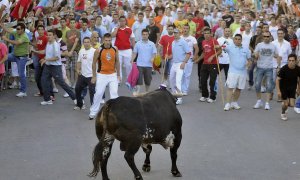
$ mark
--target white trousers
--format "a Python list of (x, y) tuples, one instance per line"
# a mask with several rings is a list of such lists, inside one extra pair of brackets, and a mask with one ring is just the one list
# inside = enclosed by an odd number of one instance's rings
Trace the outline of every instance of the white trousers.
[(109, 86), (110, 95), (110, 99), (114, 99), (118, 97), (118, 84), (117, 75), (116, 73), (110, 74), (102, 74), (98, 73), (97, 75), (97, 79), (96, 84), (95, 93), (92, 106), (90, 108), (90, 115), (91, 117), (95, 117), (99, 111), (100, 109), (100, 103), (101, 101), (107, 85)]
[(132, 64), (130, 63), (131, 59), (131, 55), (129, 56), (125, 56), (119, 53), (120, 70), (120, 76), (121, 78), (121, 82), (123, 78), (122, 72), (122, 68), (123, 64), (124, 64), (126, 76), (125, 75), (126, 79), (125, 81), (126, 81), (128, 77), (132, 67)]
[(184, 93), (188, 93), (189, 86), (190, 82), (190, 78), (192, 73), (193, 66), (193, 62), (191, 58), (185, 65), (184, 72), (183, 71), (182, 86), (182, 92)]
[(170, 77), (169, 75), (170, 82), (170, 86), (173, 94), (174, 93), (182, 93), (182, 83), (183, 71), (184, 73), (183, 69), (180, 69), (180, 64), (181, 66), (182, 62), (178, 63), (173, 63), (170, 71)]

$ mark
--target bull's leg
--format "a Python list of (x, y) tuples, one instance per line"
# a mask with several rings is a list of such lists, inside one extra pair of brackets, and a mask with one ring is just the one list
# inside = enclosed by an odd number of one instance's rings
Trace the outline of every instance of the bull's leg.
[(170, 147), (170, 153), (172, 162), (171, 173), (172, 173), (174, 177), (180, 177), (182, 176), (177, 167), (176, 160), (177, 162), (177, 151), (179, 147), (181, 142), (182, 136), (181, 132), (175, 134), (174, 145), (171, 149)]
[(150, 155), (152, 150), (152, 146), (150, 144), (148, 145), (142, 146), (143, 150), (144, 151), (146, 155), (146, 159), (145, 159), (143, 167), (142, 166), (143, 171), (148, 172), (151, 170), (150, 161)]
[(134, 156), (138, 150), (141, 144), (141, 141), (140, 141), (135, 138), (133, 139), (132, 139), (130, 143), (128, 143), (126, 147), (127, 147), (124, 157), (126, 160), (128, 164), (132, 170), (134, 174), (136, 180), (143, 180), (143, 179), (140, 172), (139, 171), (136, 166), (134, 160)]
[(112, 146), (114, 141), (114, 137), (106, 133), (102, 140), (103, 145), (102, 154), (102, 160), (100, 164), (101, 165), (102, 179), (105, 180), (109, 180), (107, 172), (107, 165), (108, 159), (111, 153)]

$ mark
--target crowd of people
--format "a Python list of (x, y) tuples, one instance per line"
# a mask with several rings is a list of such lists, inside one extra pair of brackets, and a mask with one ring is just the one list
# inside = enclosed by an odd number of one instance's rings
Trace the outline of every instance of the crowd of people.
[[(4, 77), (11, 76), (9, 88), (19, 88), (20, 92), (15, 96), (20, 97), (27, 97), (26, 66), (29, 59), (33, 61), (35, 80), (38, 92), (34, 96), (41, 96), (43, 100), (40, 105), (50, 105), (54, 103), (57, 83), (65, 92), (64, 97), (70, 97), (75, 103), (74, 110), (86, 109), (84, 98), (89, 90), (91, 107), (89, 117), (93, 119), (104, 102), (106, 86), (109, 86), (110, 98), (118, 98), (118, 87), (126, 81), (131, 71), (133, 62), (137, 65), (139, 73), (136, 85), (133, 89), (133, 95), (138, 96), (144, 88), (146, 93), (150, 89), (153, 73), (159, 67), (153, 67), (155, 58), (161, 59), (162, 85), (169, 86), (172, 92), (178, 97), (176, 104), (183, 104), (183, 98), (189, 94), (189, 86), (194, 63), (198, 66), (199, 89), (201, 102), (215, 103), (217, 96), (218, 88), (227, 87), (225, 104), (224, 110), (240, 109), (238, 102), (240, 94), (246, 87), (250, 90), (255, 87), (257, 100), (253, 108), (258, 109), (263, 107), (267, 110), (271, 109), (270, 101), (277, 92), (277, 101), (282, 102), (281, 120), (287, 120), (286, 110), (289, 106), (294, 107), (296, 112), (300, 114), (300, 102), (296, 102), (296, 97), (300, 95), (300, 65), (299, 61), (300, 51), (300, 29), (299, 25), (300, 7), (296, 0), (273, 0), (269, 1), (237, 0), (166, 0), (59, 0), (1, 0), (0, 5), (0, 18), (1, 33), (0, 54), (0, 80), (4, 81)], [(266, 96), (263, 101), (262, 94)]]

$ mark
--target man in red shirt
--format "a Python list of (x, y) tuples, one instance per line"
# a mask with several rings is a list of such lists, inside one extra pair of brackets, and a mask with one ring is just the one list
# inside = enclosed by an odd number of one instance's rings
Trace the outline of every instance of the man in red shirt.
[(38, 25), (37, 28), (38, 35), (39, 35), (36, 40), (36, 50), (32, 50), (33, 53), (34, 51), (34, 55), (32, 56), (34, 68), (35, 70), (35, 81), (36, 81), (39, 92), (34, 95), (35, 96), (42, 96), (42, 92), (41, 79), (43, 67), (41, 65), (39, 61), (45, 57), (45, 53), (44, 51), (46, 47), (48, 41), (47, 36), (45, 33), (44, 26), (42, 25)]
[(120, 16), (119, 19), (119, 26), (117, 25), (112, 31), (111, 35), (117, 39), (115, 39), (115, 43), (114, 45), (118, 48), (119, 52), (120, 72), (120, 76), (122, 81), (122, 65), (124, 62), (126, 73), (126, 78), (127, 78), (131, 70), (132, 64), (131, 66), (132, 47), (134, 47), (135, 43), (135, 37), (132, 30), (127, 26), (126, 25), (126, 17), (124, 16)]
[[(202, 96), (199, 100), (203, 102), (206, 101), (209, 103), (215, 102), (216, 98), (215, 84), (218, 74), (217, 59), (216, 57), (222, 53), (222, 51), (219, 45), (217, 40), (212, 37), (211, 29), (205, 29), (203, 33), (204, 33), (204, 38), (206, 39), (202, 41), (202, 43), (203, 51), (200, 57), (201, 60), (203, 56), (203, 64), (201, 67), (200, 74), (201, 78)], [(210, 79), (209, 83), (210, 89), (210, 96), (209, 94), (207, 84), (208, 79)]]
[(196, 33), (195, 38), (197, 39), (201, 36), (201, 32), (203, 27), (208, 26), (209, 28), (209, 23), (205, 20), (203, 18), (204, 14), (201, 12), (197, 10), (198, 11), (195, 11), (194, 15), (195, 17), (191, 20), (196, 23)]
[[(168, 80), (168, 76), (169, 76), (172, 63), (172, 42), (174, 41), (174, 37), (173, 33), (174, 29), (174, 25), (168, 25), (167, 29), (168, 33), (167, 35), (163, 35), (160, 40), (158, 44), (158, 49), (157, 51), (158, 53), (161, 52), (161, 48), (163, 48), (162, 54), (163, 62), (164, 64), (165, 62), (165, 71), (163, 72), (164, 74), (164, 84), (167, 85)], [(165, 60), (167, 61), (164, 61)]]
[(85, 0), (75, 0), (75, 10), (76, 18), (75, 18), (77, 22), (80, 18), (81, 16), (81, 14), (85, 9)]

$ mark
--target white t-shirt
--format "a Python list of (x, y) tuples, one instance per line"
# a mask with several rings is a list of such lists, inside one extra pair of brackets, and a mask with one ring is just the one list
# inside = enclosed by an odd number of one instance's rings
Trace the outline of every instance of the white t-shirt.
[(105, 16), (105, 17), (102, 15), (101, 14), (102, 18), (102, 25), (106, 27), (108, 32), (109, 30), (110, 24), (112, 21), (112, 17), (108, 15)]
[[(278, 50), (278, 55), (282, 57), (280, 68), (286, 64), (287, 64), (288, 56), (290, 53), (291, 55), (292, 50), (291, 46), (289, 42), (285, 40), (284, 39), (282, 43), (280, 43), (279, 44), (278, 39), (275, 40), (271, 43), (274, 44)], [(278, 67), (277, 61), (274, 57), (273, 62), (273, 67), (276, 68)]]
[(278, 39), (277, 30), (278, 30), (278, 26), (272, 27), (274, 26), (269, 26), (269, 31), (273, 37), (274, 40)]
[(10, 10), (11, 2), (10, 4), (9, 0), (2, 0), (0, 3), (0, 8), (3, 6), (5, 6), (5, 10), (3, 11), (2, 16), (1, 18), (5, 16), (3, 15), (9, 15), (10, 14)]
[(168, 21), (170, 21), (171, 25), (174, 21), (174, 20), (172, 16), (170, 16), (170, 17), (165, 15), (165, 17), (164, 15), (161, 21), (161, 25), (164, 26), (166, 26)]
[(92, 77), (92, 68), (94, 53), (97, 50), (91, 47), (89, 50), (87, 50), (84, 48), (82, 48), (79, 52), (78, 58), (77, 62), (81, 62), (81, 74), (85, 77)]
[[(230, 38), (221, 37), (217, 39), (218, 42), (220, 46), (229, 46), (234, 45), (233, 40)], [(219, 63), (222, 64), (229, 64), (229, 62), (230, 62), (228, 53), (226, 51), (222, 50), (222, 54), (219, 57)]]
[(242, 37), (242, 46), (246, 48), (247, 49), (249, 49), (250, 39), (252, 38), (253, 34), (251, 31), (249, 34), (246, 34), (245, 30), (244, 32), (243, 30)]
[(196, 38), (190, 35), (187, 37), (181, 36), (188, 44), (188, 45), (191, 50), (191, 54), (190, 58), (193, 58), (193, 53), (194, 55), (193, 49), (194, 45), (197, 45), (197, 41)]

